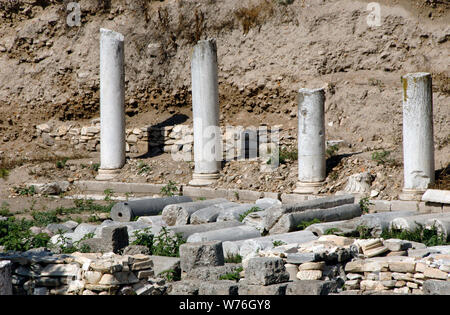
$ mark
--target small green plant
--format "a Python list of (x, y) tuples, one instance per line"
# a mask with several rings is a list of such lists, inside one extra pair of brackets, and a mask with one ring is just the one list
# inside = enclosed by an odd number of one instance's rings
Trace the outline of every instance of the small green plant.
[(151, 170), (150, 166), (142, 161), (141, 160), (138, 164), (137, 169), (138, 167), (138, 173), (139, 175), (144, 174), (146, 174), (151, 171)]
[(32, 185), (28, 187), (13, 187), (13, 188), (15, 192), (16, 193), (21, 196), (32, 196), (36, 194), (35, 186), (33, 185)]
[(170, 269), (168, 270), (166, 270), (159, 273), (158, 276), (160, 276), (170, 282), (177, 281), (181, 280), (181, 276), (180, 273), (175, 271), (176, 270)]
[(179, 248), (185, 241), (180, 234), (171, 234), (169, 230), (165, 227), (163, 227), (158, 235), (154, 235), (150, 233), (150, 228), (148, 228), (134, 232), (136, 239), (132, 244), (135, 245), (141, 245), (147, 247), (150, 251), (150, 255), (164, 256), (173, 257), (179, 257)]
[(243, 270), (243, 267), (239, 267), (233, 272), (231, 272), (220, 276), (219, 279), (220, 280), (230, 280), (239, 281), (240, 277), (240, 272), (244, 271)]
[(238, 254), (227, 254), (227, 258), (225, 258), (225, 263), (241, 263), (242, 261), (242, 256)]
[(9, 170), (8, 170), (4, 168), (0, 168), (0, 179), (2, 179), (7, 180), (9, 175)]
[(95, 172), (99, 172), (98, 171), (100, 167), (100, 164), (98, 163), (94, 163), (91, 165), (91, 169), (95, 171)]
[(96, 223), (101, 221), (100, 217), (99, 217), (95, 214), (93, 214), (89, 216), (87, 220), (87, 222), (92, 223)]
[(382, 231), (381, 237), (385, 239), (391, 238), (395, 238), (417, 242), (425, 244), (428, 247), (432, 246), (449, 245), (448, 239), (446, 239), (443, 233), (439, 233), (437, 227), (434, 225), (428, 229), (422, 224), (415, 222), (418, 227), (413, 231), (404, 230), (398, 229), (386, 229)]
[(105, 196), (104, 200), (107, 201), (111, 201), (111, 197), (112, 197), (114, 192), (113, 191), (112, 189), (108, 188), (109, 189), (105, 189), (104, 192)]
[(70, 159), (66, 157), (64, 158), (63, 159), (56, 162), (56, 167), (59, 169), (61, 169), (65, 167), (67, 162)]
[(0, 221), (0, 245), (5, 247), (5, 250), (18, 251), (26, 251), (33, 248), (46, 247), (50, 239), (50, 236), (44, 233), (40, 233), (35, 235), (31, 233), (30, 228), (33, 224), (33, 222), (22, 219), (21, 221), (16, 221), (14, 217), (10, 217), (5, 221)]
[(327, 235), (332, 235), (337, 234), (341, 232), (341, 230), (337, 228), (329, 228), (331, 229), (327, 229), (324, 234)]
[(40, 226), (42, 227), (52, 223), (57, 223), (61, 221), (58, 217), (58, 212), (57, 210), (53, 210), (51, 211), (33, 211), (31, 215), (32, 215), (35, 225)]
[(207, 199), (204, 197), (200, 197), (196, 199), (199, 201), (202, 201)]
[(150, 228), (144, 228), (146, 229), (136, 231), (134, 232), (134, 236), (136, 237), (135, 241), (133, 241), (132, 245), (139, 245), (144, 246), (150, 249), (151, 252), (153, 245), (153, 239), (154, 237), (152, 233), (151, 235)]
[(372, 238), (372, 230), (370, 227), (363, 225), (359, 225), (358, 227), (357, 225), (358, 238), (363, 239), (367, 239)]
[(256, 206), (255, 206), (251, 208), (239, 216), (239, 221), (242, 222), (243, 222), (243, 221), (247, 215), (251, 214), (250, 213), (262, 211), (262, 209)]
[(385, 151), (384, 149), (381, 151), (377, 151), (372, 153), (372, 160), (376, 162), (378, 166), (379, 165), (382, 165), (395, 164), (393, 159), (390, 159), (389, 157), (391, 153), (390, 151)]
[(374, 204), (370, 202), (369, 197), (363, 197), (365, 198), (361, 198), (359, 202), (360, 207), (363, 213), (368, 213), (369, 211), (369, 206)]
[(275, 240), (272, 242), (274, 247), (283, 246), (281, 245), (286, 245), (286, 243), (282, 241), (278, 240)]
[(171, 235), (169, 229), (168, 231), (166, 227), (162, 227), (162, 228), (159, 234), (155, 236), (152, 249), (152, 255), (162, 256), (175, 257), (179, 257), (179, 247), (186, 242), (183, 238), (181, 234)]
[(274, 153), (273, 151), (272, 157), (268, 159), (269, 160), (265, 163), (268, 165), (272, 164), (272, 160), (277, 151), (278, 152), (278, 163), (281, 164), (286, 164), (288, 160), (289, 161), (296, 161), (298, 158), (298, 153), (297, 149), (294, 149), (290, 150), (286, 148), (281, 148), (280, 150), (276, 150)]
[(5, 202), (2, 202), (2, 204), (0, 208), (0, 216), (6, 217), (13, 216), (13, 215), (10, 211), (9, 206), (10, 206), (7, 202), (3, 201)]
[(328, 146), (326, 150), (326, 154), (327, 158), (330, 158), (336, 155), (336, 154), (339, 150), (339, 146), (337, 144), (333, 144), (335, 145)]
[(88, 233), (85, 235), (78, 241), (72, 243), (70, 239), (68, 237), (64, 236), (64, 232), (60, 230), (57, 233), (58, 236), (56, 245), (53, 245), (54, 248), (58, 250), (58, 252), (65, 254), (70, 254), (76, 252), (80, 252), (85, 253), (90, 252), (90, 247), (86, 244), (82, 244), (83, 241), (94, 237), (94, 233)]
[(320, 223), (322, 222), (319, 219), (315, 218), (313, 220), (309, 221), (303, 221), (298, 225), (297, 226), (297, 230), (303, 230), (307, 228), (309, 226), (313, 224)]
[(164, 196), (173, 196), (175, 192), (179, 191), (178, 190), (177, 186), (176, 188), (176, 183), (170, 180), (169, 179), (169, 183), (163, 187), (161, 188), (160, 193)]
[(286, 160), (296, 161), (298, 158), (298, 153), (297, 149), (288, 150), (287, 148), (281, 148), (283, 149), (279, 150), (279, 162), (280, 164), (284, 164), (288, 161)]

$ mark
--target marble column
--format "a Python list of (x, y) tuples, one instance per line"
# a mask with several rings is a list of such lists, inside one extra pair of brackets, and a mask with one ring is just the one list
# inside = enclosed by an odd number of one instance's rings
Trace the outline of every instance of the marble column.
[(399, 197), (401, 200), (419, 200), (429, 185), (434, 183), (435, 177), (433, 126), (432, 78), (430, 73), (418, 72), (420, 73), (411, 73), (402, 77), (402, 83), (403, 91), (402, 95), (403, 101), (403, 148), (404, 170), (404, 183), (402, 192)]
[(223, 156), (221, 145), (221, 132), (219, 126), (218, 76), (217, 71), (217, 49), (215, 40), (200, 40), (194, 48), (191, 63), (192, 89), (193, 122), (194, 144), (194, 159), (195, 167), (192, 179), (189, 184), (195, 186), (204, 186), (212, 184), (219, 178), (219, 173)]
[(110, 180), (115, 178), (125, 163), (125, 119), (124, 96), (124, 37), (122, 34), (102, 28), (100, 31), (100, 116), (101, 123), (100, 140), (100, 168), (96, 180)]
[(293, 192), (303, 194), (317, 194), (324, 182), (326, 175), (325, 138), (324, 104), (325, 100), (325, 92), (323, 88), (315, 89), (303, 89), (298, 90), (298, 171), (298, 178), (297, 187)]

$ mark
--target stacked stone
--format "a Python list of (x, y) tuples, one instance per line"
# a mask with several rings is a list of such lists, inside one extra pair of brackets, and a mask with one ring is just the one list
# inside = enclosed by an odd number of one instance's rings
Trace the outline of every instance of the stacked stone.
[(436, 254), (425, 258), (420, 258), (396, 256), (377, 257), (366, 259), (357, 259), (346, 264), (345, 269), (347, 279), (345, 283), (346, 290), (375, 291), (390, 292), (402, 294), (424, 294), (424, 285), (427, 280), (437, 280), (448, 284), (450, 280), (450, 255)]
[(167, 286), (164, 280), (160, 278), (154, 278), (153, 261), (152, 256), (139, 254), (122, 256), (111, 253), (74, 253), (70, 255), (54, 255), (49, 252), (44, 251), (39, 253), (4, 254), (0, 256), (0, 260), (6, 259), (12, 261), (12, 274), (13, 294), (26, 295), (107, 295), (114, 294), (127, 295), (131, 294), (144, 295), (160, 295), (165, 293)]
[[(182, 158), (192, 160), (191, 156), (193, 149), (193, 129), (191, 125), (179, 124), (180, 125), (162, 126), (147, 126), (138, 128), (126, 129), (126, 152), (135, 153), (145, 153), (151, 151), (182, 154)], [(91, 121), (91, 125), (83, 126), (76, 126), (72, 123), (59, 125), (56, 126), (53, 122), (44, 123), (36, 126), (36, 134), (47, 146), (60, 145), (67, 145), (79, 150), (85, 150), (93, 152), (100, 152), (100, 120), (97, 118)], [(222, 126), (221, 129), (224, 143), (223, 148), (223, 156), (227, 157), (231, 160), (242, 155), (242, 140), (242, 132), (245, 131), (242, 127), (230, 127), (226, 128)], [(257, 142), (259, 146), (257, 151), (264, 160), (270, 159), (270, 154), (264, 155), (267, 151), (266, 146), (272, 142), (271, 135), (271, 129), (268, 128), (263, 130), (256, 130), (258, 135)], [(281, 135), (281, 139), (290, 139), (291, 137)], [(252, 131), (256, 128), (250, 128)]]
[(244, 268), (245, 279), (241, 279), (239, 283), (239, 295), (265, 295), (269, 294), (278, 295), (284, 295), (290, 276), (286, 268), (282, 259), (277, 257), (255, 257), (249, 259)]
[(290, 276), (290, 280), (325, 280), (323, 281), (334, 280), (343, 276), (343, 267), (354, 255), (354, 250), (352, 246), (353, 240), (349, 238), (332, 235), (325, 235), (315, 240), (299, 244), (286, 244), (267, 250), (258, 251), (258, 255), (264, 257), (279, 257), (283, 259), (286, 269)]
[(221, 280), (221, 277), (234, 272), (239, 268), (239, 264), (225, 264), (224, 256), (222, 246), (222, 242), (218, 241), (212, 241), (210, 242), (205, 242), (187, 243), (180, 246), (180, 260), (181, 276), (182, 280), (177, 282), (172, 283), (169, 293), (171, 295), (238, 295), (238, 284), (232, 280)]

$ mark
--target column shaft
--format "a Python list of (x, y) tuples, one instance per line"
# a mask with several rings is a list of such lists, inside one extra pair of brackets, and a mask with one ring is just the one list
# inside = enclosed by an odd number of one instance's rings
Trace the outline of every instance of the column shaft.
[(402, 77), (403, 95), (403, 148), (404, 170), (404, 182), (403, 193), (400, 197), (403, 199), (418, 199), (428, 187), (428, 185), (434, 183), (435, 178), (434, 173), (434, 151), (433, 128), (432, 78), (430, 73), (411, 73)]

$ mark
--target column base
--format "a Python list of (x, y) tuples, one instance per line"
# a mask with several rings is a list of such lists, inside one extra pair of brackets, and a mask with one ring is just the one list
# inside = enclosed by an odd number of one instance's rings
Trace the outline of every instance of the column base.
[(116, 179), (117, 177), (120, 173), (120, 169), (100, 169), (98, 170), (98, 174), (95, 178), (96, 180), (101, 181), (106, 181)]
[(410, 201), (421, 201), (422, 196), (425, 192), (427, 190), (411, 189), (403, 188), (401, 193), (399, 195), (399, 200)]
[(292, 192), (299, 194), (318, 194), (319, 191), (322, 187), (325, 182), (326, 181), (318, 182), (302, 182), (298, 181), (296, 185), (296, 189)]
[(220, 177), (219, 174), (220, 173), (203, 174), (199, 173), (193, 173), (193, 178), (189, 183), (189, 185), (194, 186), (208, 186), (215, 183), (218, 178)]

